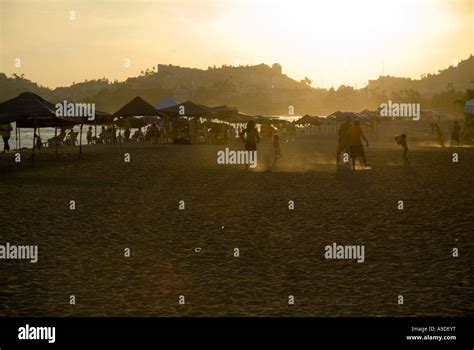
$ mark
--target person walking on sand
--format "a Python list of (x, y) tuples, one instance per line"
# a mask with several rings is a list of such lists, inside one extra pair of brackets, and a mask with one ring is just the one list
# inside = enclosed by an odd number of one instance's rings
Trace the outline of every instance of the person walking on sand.
[[(251, 120), (247, 124), (247, 126), (239, 135), (242, 141), (244, 142), (246, 151), (250, 152), (251, 151), (256, 153), (257, 149), (257, 145), (260, 141), (260, 137), (258, 132), (256, 128), (255, 127), (255, 122)], [(245, 164), (245, 169), (248, 170), (249, 164)]]
[(398, 144), (402, 146), (403, 150), (403, 156), (404, 164), (408, 166), (410, 165), (407, 156), (408, 149), (407, 144), (407, 135), (403, 133), (403, 134), (395, 136), (395, 140), (397, 143)]
[(438, 124), (436, 124), (434, 125), (435, 131), (435, 135), (436, 133), (437, 140), (441, 147), (445, 147), (444, 140), (443, 142), (443, 137), (441, 129)]
[(347, 115), (345, 120), (340, 126), (338, 132), (338, 142), (337, 157), (336, 161), (337, 165), (339, 163), (339, 159), (342, 152), (347, 152), (350, 145), (350, 141), (348, 132), (352, 125), (351, 120), (351, 116)]
[(366, 146), (369, 147), (369, 143), (365, 136), (358, 120), (353, 122), (353, 126), (349, 129), (348, 133), (350, 142), (350, 154), (352, 161), (352, 169), (355, 170), (355, 163), (357, 157), (361, 157), (363, 162), (364, 167), (368, 167), (369, 165), (367, 162), (362, 142), (362, 138), (366, 142)]
[(35, 132), (34, 137), (34, 141), (35, 139), (34, 146), (36, 149), (41, 150), (42, 148), (42, 141), (41, 137), (37, 134)]
[(4, 153), (10, 150), (9, 141), (11, 134), (12, 128), (10, 124), (8, 123), (9, 124), (4, 124), (0, 125), (0, 134), (3, 140), (4, 144), (4, 148), (3, 153)]
[(455, 146), (454, 145), (455, 142), (459, 148), (460, 144), (461, 127), (456, 120), (452, 128), (451, 137), (451, 147)]
[(274, 156), (272, 166), (272, 168), (274, 168), (278, 160), (282, 157), (281, 152), (279, 139), (279, 135), (274, 135), (273, 140), (274, 138), (273, 145), (273, 150)]
[(92, 143), (92, 126), (89, 126), (86, 136), (87, 143), (88, 145)]

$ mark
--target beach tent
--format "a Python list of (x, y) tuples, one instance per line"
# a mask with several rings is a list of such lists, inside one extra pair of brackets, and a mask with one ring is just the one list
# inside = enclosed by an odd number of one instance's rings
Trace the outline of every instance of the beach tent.
[(228, 120), (237, 118), (238, 116), (238, 109), (235, 107), (229, 107), (226, 105), (220, 105), (222, 106), (208, 107), (208, 108), (212, 110), (216, 114), (216, 118), (223, 121), (226, 121), (231, 122)]
[(252, 119), (257, 124), (270, 124), (277, 119), (262, 115), (255, 115), (257, 116), (253, 116)]
[(378, 111), (373, 111), (366, 109), (365, 109), (358, 114), (365, 116), (370, 119), (377, 119), (379, 118), (379, 114)]
[[(141, 97), (137, 96), (122, 107), (113, 114), (115, 116), (120, 118), (115, 122), (117, 126), (122, 127), (136, 128), (140, 128), (145, 126), (150, 123), (149, 117), (163, 116), (163, 114), (150, 104), (143, 99)], [(156, 119), (154, 119), (150, 122), (152, 123), (156, 122)], [(143, 117), (145, 118), (136, 118), (137, 116)]]
[[(57, 117), (55, 113), (56, 105), (31, 92), (25, 92), (15, 97), (0, 104), (0, 123), (7, 123), (16, 122), (18, 127), (23, 128), (46, 127), (71, 127), (76, 124), (90, 124), (94, 122), (89, 120), (85, 117)], [(104, 112), (95, 111), (95, 117), (100, 119), (105, 118), (110, 119), (110, 115)]]
[(141, 98), (142, 97), (137, 96), (122, 107), (113, 114), (114, 116), (119, 117), (125, 117), (146, 116), (161, 116), (162, 114), (150, 104)]
[(178, 103), (173, 97), (169, 96), (159, 102), (154, 105), (154, 107), (158, 110), (159, 110), (171, 107), (177, 105)]
[[(57, 136), (57, 128), (71, 128), (76, 124), (81, 124), (81, 137), (82, 135), (82, 125), (87, 122), (87, 117), (57, 117), (55, 113), (56, 108), (54, 104), (31, 92), (24, 92), (17, 96), (0, 104), (0, 123), (8, 123), (15, 122), (19, 141), (20, 139), (20, 128), (34, 128), (32, 159), (32, 163), (34, 163), (36, 132), (37, 128), (51, 127), (55, 127), (55, 136)], [(82, 136), (80, 139), (79, 157), (81, 156), (82, 150)], [(57, 142), (56, 144), (56, 157), (57, 155)]]
[(336, 111), (328, 116), (327, 119), (328, 120), (332, 121), (336, 121), (337, 123), (345, 121), (346, 117), (350, 116), (353, 121), (358, 120), (364, 122), (370, 122), (371, 118), (367, 116), (358, 113), (350, 112), (346, 112)]
[(16, 122), (35, 116), (40, 117), (49, 116), (53, 117), (54, 115), (55, 108), (53, 104), (45, 100), (34, 93), (26, 92), (8, 100), (0, 103), (0, 123), (2, 124)]
[(125, 127), (132, 128), (141, 128), (147, 125), (143, 118), (127, 117), (129, 118), (122, 118), (116, 121), (115, 124), (120, 127), (123, 128), (127, 128)]
[(472, 99), (467, 101), (466, 100), (464, 107), (464, 112), (468, 114), (474, 115), (474, 99)]
[(246, 123), (250, 121), (254, 121), (257, 124), (271, 123), (279, 120), (274, 118), (268, 117), (261, 115), (250, 115), (245, 113), (239, 112), (238, 111), (236, 115), (225, 120), (226, 121), (232, 123)]
[(333, 113), (329, 115), (328, 115), (326, 119), (332, 121), (341, 122), (345, 120), (346, 118), (346, 113), (339, 111), (337, 111)]
[(316, 117), (308, 115), (305, 115), (299, 119), (295, 122), (295, 124), (304, 125), (320, 125), (320, 121), (318, 117)]
[(211, 117), (217, 113), (210, 108), (190, 101), (187, 101), (182, 103), (166, 108), (159, 110), (162, 112), (170, 116), (177, 117)]

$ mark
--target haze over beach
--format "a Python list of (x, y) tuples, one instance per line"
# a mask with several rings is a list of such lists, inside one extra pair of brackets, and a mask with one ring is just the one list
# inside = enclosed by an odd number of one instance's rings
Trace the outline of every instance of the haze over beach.
[[(472, 23), (472, 0), (412, 0), (408, 1), (378, 0), (292, 1), (276, 0), (266, 1), (234, 0), (212, 1), (208, 0), (192, 1), (24, 1), (2, 0), (0, 9), (2, 46), (0, 70), (8, 75), (15, 73), (52, 88), (86, 80), (102, 78), (124, 80), (160, 63), (205, 69), (209, 66), (271, 64), (278, 61), (284, 67), (287, 74), (299, 80), (309, 77), (313, 87), (329, 88), (344, 85), (363, 87), (367, 80), (387, 75), (419, 79), (422, 74), (435, 73), (471, 55), (474, 42)], [(22, 58), (21, 68), (15, 67), (15, 58)], [(130, 67), (124, 67), (124, 61), (130, 58)]]
[(472, 231), (474, 224), (474, 64), (473, 1), (294, 0), (148, 1), (24, 1), (0, 0), (0, 144), (4, 148), (0, 156), (0, 223), (0, 317), (25, 316), (83, 316), (338, 317), (474, 317), (474, 249)]

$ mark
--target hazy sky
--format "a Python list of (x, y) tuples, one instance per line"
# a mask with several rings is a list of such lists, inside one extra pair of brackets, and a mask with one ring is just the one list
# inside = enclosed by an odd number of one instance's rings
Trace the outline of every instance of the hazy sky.
[[(313, 86), (328, 87), (344, 84), (360, 87), (382, 74), (419, 78), (422, 73), (434, 73), (472, 54), (474, 46), (474, 0), (207, 0), (154, 0), (148, 1), (126, 0), (114, 1), (84, 0), (80, 1), (48, 0), (0, 0), (0, 71), (8, 74), (17, 73), (46, 86), (55, 87), (95, 78), (124, 79), (161, 63), (203, 68), (214, 65), (258, 64), (282, 63), (284, 73), (299, 80), (307, 76), (313, 80)], [(15, 58), (21, 58), (21, 67), (15, 67)], [(130, 68), (124, 65), (126, 58), (130, 59)]]

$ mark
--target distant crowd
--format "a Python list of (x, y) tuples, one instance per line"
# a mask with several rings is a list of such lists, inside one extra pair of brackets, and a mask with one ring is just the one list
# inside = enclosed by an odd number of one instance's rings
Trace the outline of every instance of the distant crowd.
[[(213, 122), (209, 119), (202, 120), (198, 117), (186, 120), (181, 118), (172, 120), (167, 118), (161, 119), (159, 123), (133, 128), (126, 126), (119, 128), (115, 125), (101, 126), (99, 133), (97, 127), (89, 126), (86, 133), (86, 144), (115, 144), (149, 142), (156, 144), (174, 143), (179, 144), (227, 144), (232, 141), (242, 140), (247, 151), (255, 151), (261, 137), (271, 139), (273, 143), (273, 167), (281, 157), (279, 135), (295, 135), (296, 128), (294, 123), (263, 123), (258, 131), (254, 121), (248, 122), (246, 126), (237, 127), (231, 124)], [(363, 141), (368, 148), (369, 144), (359, 120), (352, 121), (350, 116), (347, 116), (345, 121), (338, 128), (338, 141), (336, 159), (339, 164), (342, 153), (345, 157), (345, 162), (351, 161), (353, 170), (355, 168), (356, 158), (360, 158), (364, 167), (369, 166), (365, 153)], [(34, 147), (40, 149), (44, 146), (52, 147), (75, 146), (79, 143), (78, 139), (79, 133), (73, 129), (59, 128), (59, 133), (44, 143), (39, 135), (34, 135)], [(450, 131), (450, 147), (461, 146), (463, 138), (464, 131), (457, 121), (454, 121)], [(409, 165), (408, 154), (408, 136), (405, 132), (394, 137), (396, 143), (402, 147), (402, 157), (405, 165)], [(10, 151), (9, 140), (13, 129), (10, 124), (2, 124), (0, 128), (0, 134), (4, 143), (3, 153)], [(439, 146), (445, 147), (445, 140), (441, 127), (433, 121), (430, 125), (431, 133)]]
[[(356, 159), (361, 158), (364, 167), (369, 167), (369, 163), (367, 161), (362, 141), (365, 141), (366, 147), (369, 147), (369, 143), (363, 132), (359, 120), (352, 121), (350, 116), (347, 116), (345, 121), (339, 126), (338, 133), (338, 145), (336, 157), (336, 161), (338, 164), (343, 153), (349, 157), (351, 161), (353, 170), (355, 170)], [(463, 133), (462, 128), (456, 120), (451, 127), (451, 147), (455, 146), (460, 147)], [(406, 132), (394, 137), (395, 142), (403, 148), (402, 157), (405, 165), (409, 165), (407, 136)], [(436, 123), (431, 123), (430, 126), (432, 135), (434, 136), (441, 147), (445, 147), (444, 137), (440, 126)]]

